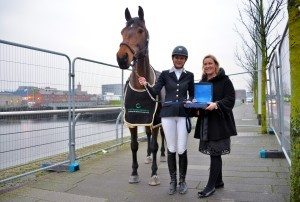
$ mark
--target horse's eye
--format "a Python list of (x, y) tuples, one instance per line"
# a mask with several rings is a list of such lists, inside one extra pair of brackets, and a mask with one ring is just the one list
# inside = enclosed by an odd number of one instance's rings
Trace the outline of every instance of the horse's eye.
[(144, 32), (145, 31), (141, 28), (139, 28), (138, 30), (138, 34), (139, 32), (140, 34)]

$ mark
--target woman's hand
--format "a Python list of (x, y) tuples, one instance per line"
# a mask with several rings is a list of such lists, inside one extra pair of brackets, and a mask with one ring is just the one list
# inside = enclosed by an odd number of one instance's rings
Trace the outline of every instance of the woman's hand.
[(218, 109), (218, 104), (215, 102), (210, 102), (209, 105), (205, 110), (207, 110), (211, 111), (217, 109)]
[(147, 84), (147, 82), (145, 78), (144, 77), (140, 77), (138, 78), (140, 85), (144, 85), (143, 86)]

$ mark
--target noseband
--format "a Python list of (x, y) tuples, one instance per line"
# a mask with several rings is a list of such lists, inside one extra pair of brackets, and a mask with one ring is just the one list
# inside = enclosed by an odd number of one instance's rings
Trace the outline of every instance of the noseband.
[(147, 41), (145, 47), (140, 50), (137, 52), (135, 52), (133, 48), (131, 46), (124, 42), (120, 43), (120, 46), (122, 46), (122, 45), (127, 47), (131, 52), (133, 55), (133, 59), (131, 63), (130, 64), (131, 67), (135, 67), (133, 66), (137, 63), (138, 59), (146, 57), (148, 48), (148, 43), (149, 39), (147, 37)]
[(121, 45), (120, 46), (124, 45), (125, 46), (130, 50), (133, 55), (135, 55), (135, 52), (127, 43), (123, 42), (119, 44)]

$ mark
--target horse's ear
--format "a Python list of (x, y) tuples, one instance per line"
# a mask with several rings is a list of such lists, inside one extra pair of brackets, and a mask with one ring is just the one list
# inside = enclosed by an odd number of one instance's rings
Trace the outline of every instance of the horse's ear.
[(131, 19), (131, 15), (129, 10), (127, 7), (125, 10), (125, 15), (126, 21), (129, 21)]
[(144, 21), (144, 12), (142, 7), (140, 5), (139, 7), (138, 14), (140, 19)]

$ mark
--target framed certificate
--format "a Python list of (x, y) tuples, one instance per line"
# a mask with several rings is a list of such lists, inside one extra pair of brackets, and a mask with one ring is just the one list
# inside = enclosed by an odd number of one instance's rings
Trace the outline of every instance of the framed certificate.
[(205, 109), (208, 105), (209, 102), (213, 102), (212, 101), (213, 92), (212, 83), (206, 82), (201, 82), (199, 83), (195, 83), (194, 86), (194, 98), (196, 101), (197, 102), (190, 103), (186, 103), (184, 106), (187, 108), (200, 108)]
[(201, 103), (205, 103), (212, 102), (212, 83), (206, 82), (201, 82), (199, 83), (195, 83), (194, 85), (195, 90), (194, 91), (196, 102)]

